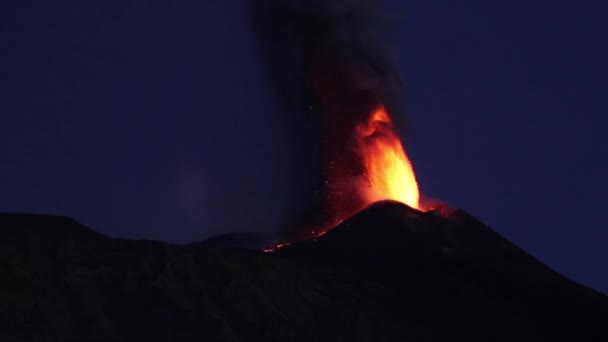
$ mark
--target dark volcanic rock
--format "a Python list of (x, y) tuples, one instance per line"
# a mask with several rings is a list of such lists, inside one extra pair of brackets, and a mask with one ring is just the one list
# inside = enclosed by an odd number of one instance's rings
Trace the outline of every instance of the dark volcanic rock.
[(565, 279), (462, 211), (456, 211), (446, 218), (432, 213), (422, 213), (396, 203), (380, 203), (362, 212), (317, 240), (294, 244), (272, 253), (224, 247), (235, 242), (242, 246), (244, 235), (226, 236), (204, 243), (177, 246), (160, 242), (110, 239), (66, 218), (47, 216), (0, 214), (0, 341), (371, 341), (552, 341), (557, 340), (608, 341), (605, 324), (608, 316), (608, 300), (606, 296)]
[(231, 248), (236, 248), (260, 250), (272, 245), (280, 242), (275, 237), (257, 233), (228, 233), (215, 236), (202, 242), (202, 244), (208, 247)]

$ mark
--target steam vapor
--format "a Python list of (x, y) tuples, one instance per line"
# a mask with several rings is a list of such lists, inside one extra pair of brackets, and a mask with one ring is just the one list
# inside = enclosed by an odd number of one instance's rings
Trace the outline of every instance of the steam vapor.
[[(275, 87), (285, 107), (290, 125), (291, 144), (301, 149), (295, 155), (292, 167), (298, 184), (316, 184), (316, 187), (296, 190), (300, 196), (302, 190), (312, 192), (315, 204), (310, 211), (324, 212), (324, 219), (333, 212), (350, 208), (333, 208), (327, 203), (347, 203), (354, 208), (360, 206), (356, 198), (340, 199), (326, 197), (339, 195), (350, 196), (351, 192), (344, 188), (361, 181), (360, 177), (365, 171), (355, 149), (354, 133), (358, 124), (366, 120), (370, 112), (380, 104), (394, 114), (400, 111), (401, 83), (394, 63), (383, 40), (383, 24), (386, 20), (381, 14), (381, 0), (252, 0), (252, 15), (254, 28), (259, 37), (262, 50)], [(305, 176), (300, 169), (305, 167), (309, 172)]]

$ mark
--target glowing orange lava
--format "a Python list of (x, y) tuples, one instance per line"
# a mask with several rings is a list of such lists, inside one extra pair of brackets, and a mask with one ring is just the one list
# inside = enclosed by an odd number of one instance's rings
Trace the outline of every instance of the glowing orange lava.
[(372, 112), (367, 121), (357, 126), (357, 139), (360, 153), (366, 169), (366, 177), (370, 187), (364, 194), (368, 204), (383, 200), (394, 200), (405, 204), (413, 208), (420, 209), (420, 197), (418, 185), (411, 163), (406, 154), (399, 137), (396, 133), (391, 120), (384, 107), (380, 106)]
[[(378, 106), (375, 110), (371, 111), (365, 120), (341, 132), (337, 136), (335, 148), (330, 154), (333, 164), (327, 175), (326, 182), (329, 186), (326, 207), (328, 217), (326, 222), (315, 226), (311, 229), (302, 229), (293, 241), (318, 238), (370, 205), (383, 200), (391, 200), (403, 203), (414, 209), (426, 211), (420, 204), (420, 195), (417, 181), (410, 161), (405, 151), (389, 115), (383, 106)], [(272, 246), (263, 250), (268, 253), (276, 251), (288, 245), (287, 243)]]
[(280, 243), (263, 249), (261, 250), (265, 253), (271, 253), (276, 251), (282, 248), (290, 245), (290, 243)]

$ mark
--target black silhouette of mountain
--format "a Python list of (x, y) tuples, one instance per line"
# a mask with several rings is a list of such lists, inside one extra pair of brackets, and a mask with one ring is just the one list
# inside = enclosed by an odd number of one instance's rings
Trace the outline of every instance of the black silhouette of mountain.
[(435, 212), (423, 213), (398, 203), (383, 202), (368, 208), (317, 239), (291, 244), (270, 253), (235, 246), (262, 244), (264, 237), (235, 234), (218, 237), (207, 242), (184, 245), (174, 245), (156, 241), (111, 239), (68, 218), (38, 215), (0, 214), (0, 341), (449, 341), (608, 341), (608, 297), (564, 278), (463, 211), (442, 216)]

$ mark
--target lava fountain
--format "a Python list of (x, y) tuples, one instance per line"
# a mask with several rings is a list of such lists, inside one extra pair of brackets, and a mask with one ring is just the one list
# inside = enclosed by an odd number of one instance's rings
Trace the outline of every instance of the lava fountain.
[[(375, 0), (253, 0), (253, 22), (264, 52), (273, 82), (296, 125), (292, 126), (293, 137), (307, 137), (300, 140), (294, 139), (294, 151), (307, 150), (315, 153), (294, 153), (302, 169), (311, 168), (311, 179), (295, 178), (293, 182), (305, 190), (295, 195), (307, 198), (303, 214), (295, 216), (293, 228), (288, 230), (286, 240), (294, 241), (312, 238), (323, 234), (375, 202), (386, 200), (393, 200), (420, 210), (420, 196), (414, 171), (389, 113), (398, 117), (401, 105), (402, 84), (391, 49), (384, 44), (384, 17), (380, 3)], [(311, 121), (314, 125), (300, 124)], [(309, 187), (300, 185), (310, 183)]]
[(365, 177), (368, 183), (369, 187), (364, 195), (368, 205), (381, 200), (392, 200), (401, 202), (413, 208), (419, 209), (419, 188), (412, 165), (395, 130), (389, 115), (383, 106), (379, 106), (372, 112), (367, 121), (358, 125), (356, 130), (358, 150), (365, 168)]
[[(300, 230), (295, 240), (304, 240), (319, 237), (372, 204), (381, 201), (390, 200), (402, 203), (415, 209), (425, 211), (420, 204), (420, 195), (417, 181), (413, 168), (386, 108), (381, 104), (376, 106), (351, 126), (338, 119), (337, 123), (342, 123), (337, 130), (331, 129), (327, 133), (331, 142), (327, 153), (328, 169), (326, 176), (327, 194), (324, 205), (327, 215), (325, 221)], [(278, 249), (285, 245), (277, 245), (266, 251)]]
[(325, 232), (372, 204), (384, 200), (391, 200), (403, 203), (415, 209), (420, 209), (419, 200), (420, 196), (417, 182), (412, 165), (403, 147), (401, 140), (385, 107), (380, 104), (370, 107), (368, 114), (356, 115), (359, 119), (355, 121), (346, 121), (336, 120), (335, 125), (327, 132), (331, 142), (327, 152), (328, 164), (328, 170), (326, 179), (327, 187), (327, 195), (325, 204), (328, 214), (328, 219), (325, 225), (316, 231)]

